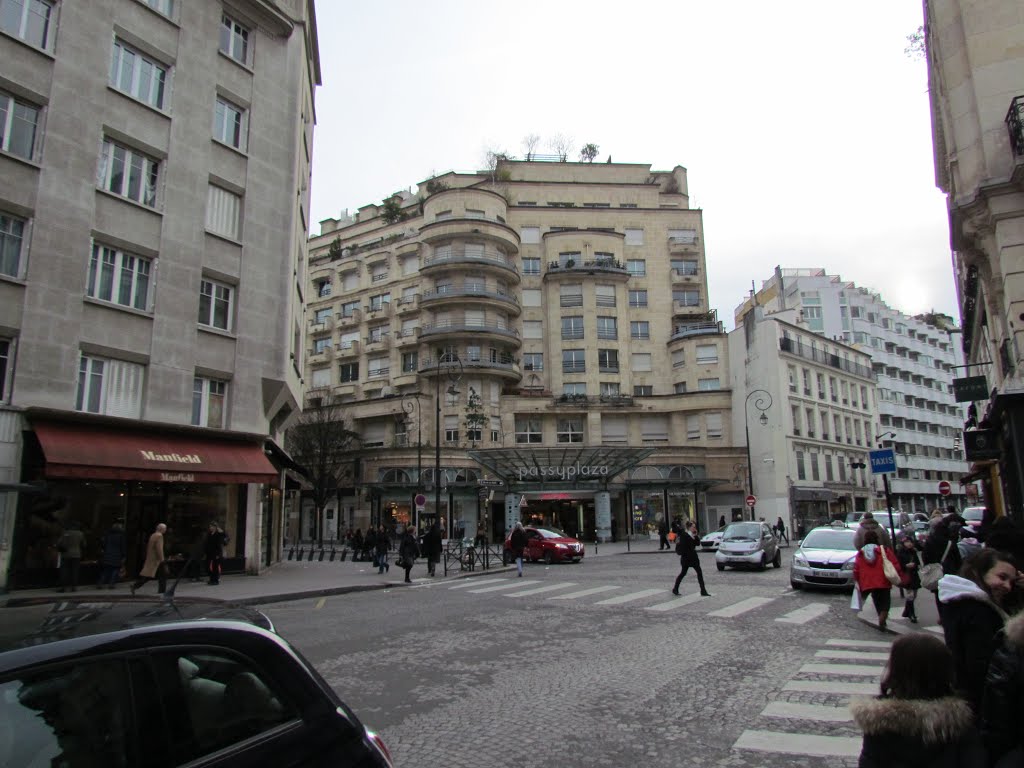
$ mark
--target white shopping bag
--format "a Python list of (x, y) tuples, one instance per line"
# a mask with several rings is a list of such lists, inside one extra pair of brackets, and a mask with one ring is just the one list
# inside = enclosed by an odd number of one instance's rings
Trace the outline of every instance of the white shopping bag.
[(850, 609), (857, 611), (861, 610), (861, 597), (859, 589), (855, 586), (852, 592), (850, 603)]

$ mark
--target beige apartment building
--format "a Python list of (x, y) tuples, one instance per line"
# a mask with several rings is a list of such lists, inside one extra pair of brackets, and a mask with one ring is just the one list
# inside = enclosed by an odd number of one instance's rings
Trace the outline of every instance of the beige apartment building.
[(964, 438), (967, 458), (974, 463), (966, 480), (982, 480), (986, 503), (1021, 520), (1024, 515), (1024, 330), (1024, 45), (1024, 11), (1019, 0), (925, 0), (923, 6), (937, 186), (946, 193), (967, 368), (961, 376), (975, 381), (959, 384), (969, 411)]
[[(696, 517), (703, 530), (741, 510), (742, 451), (732, 447), (726, 335), (708, 302), (702, 211), (690, 209), (685, 168), (653, 172), (649, 165), (500, 160), (491, 172), (443, 174), (350, 216), (325, 220), (310, 245), (305, 374), (307, 400), (347, 403), (346, 419), (362, 437), (355, 488), (343, 489), (327, 518), (328, 539), (349, 526), (425, 524), (440, 516), (451, 535), (501, 537), (514, 520), (542, 522), (588, 539), (650, 534), (666, 516)], [(308, 540), (316, 529), (311, 510), (306, 510), (290, 535)]]
[(137, 572), (148, 535), (159, 521), (169, 524), (168, 553), (190, 554), (212, 519), (224, 526), (231, 538), (225, 568), (254, 570), (280, 554), (286, 457), (279, 447), (283, 429), (301, 406), (302, 322), (315, 90), (320, 78), (313, 0), (29, 0), (0, 0), (0, 290), (0, 588), (53, 583), (57, 577), (58, 542), (63, 530), (78, 525), (86, 534), (80, 579), (95, 579), (101, 538), (118, 521), (126, 527), (128, 573)]

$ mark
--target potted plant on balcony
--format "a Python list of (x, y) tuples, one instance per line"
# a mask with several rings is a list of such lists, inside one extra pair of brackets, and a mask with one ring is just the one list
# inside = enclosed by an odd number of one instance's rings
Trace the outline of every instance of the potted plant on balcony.
[(474, 388), (470, 386), (466, 410), (465, 424), (468, 437), (474, 448), (480, 440), (483, 430), (487, 423), (487, 418), (483, 411), (481, 398)]

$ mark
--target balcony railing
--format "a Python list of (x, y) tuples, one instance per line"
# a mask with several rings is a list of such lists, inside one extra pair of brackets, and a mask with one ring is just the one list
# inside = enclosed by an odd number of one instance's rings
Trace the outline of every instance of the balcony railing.
[(509, 261), (506, 255), (498, 251), (490, 249), (468, 251), (464, 249), (454, 249), (424, 259), (421, 269), (448, 264), (456, 264), (468, 262), (493, 264), (518, 274), (518, 268)]
[(629, 274), (624, 264), (617, 260), (612, 259), (578, 260), (573, 259), (563, 262), (553, 261), (548, 264), (548, 272), (586, 272), (590, 273), (597, 272), (627, 275)]
[(515, 295), (496, 289), (490, 289), (474, 284), (461, 287), (447, 287), (432, 291), (425, 291), (420, 294), (421, 301), (426, 302), (439, 299), (476, 297), (496, 300), (519, 306)]
[(519, 335), (517, 330), (509, 327), (483, 321), (465, 320), (461, 321), (448, 321), (421, 325), (421, 336), (436, 334), (465, 332), (472, 333), (490, 333), (502, 335), (518, 339)]
[(808, 347), (783, 336), (779, 341), (781, 351), (790, 353), (815, 362), (875, 381), (878, 377), (870, 367), (851, 362), (836, 355), (828, 353), (821, 349)]
[(1014, 153), (1017, 156), (1024, 156), (1024, 95), (1013, 98), (1005, 120), (1009, 134), (1010, 143)]
[(717, 334), (723, 333), (723, 325), (721, 321), (704, 321), (690, 324), (679, 324), (675, 326), (673, 333), (670, 339), (672, 341), (693, 336)]
[(595, 406), (600, 407), (631, 407), (635, 405), (634, 398), (627, 395), (606, 395), (590, 396), (583, 394), (564, 394), (554, 397), (552, 403), (556, 406), (564, 406), (586, 408)]

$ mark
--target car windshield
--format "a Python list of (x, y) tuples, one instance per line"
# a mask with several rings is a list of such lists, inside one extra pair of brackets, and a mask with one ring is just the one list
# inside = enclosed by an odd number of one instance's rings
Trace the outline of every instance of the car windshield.
[(712, 536), (712, 535), (721, 534), (725, 531), (728, 526), (723, 526), (712, 532), (705, 534), (705, 537)]
[(538, 533), (545, 538), (572, 538), (562, 531), (554, 528), (549, 528), (547, 529), (537, 529)]
[(723, 540), (756, 540), (760, 538), (761, 532), (761, 526), (756, 523), (742, 523), (729, 525), (726, 529), (723, 536)]
[(984, 512), (984, 508), (968, 508), (963, 511), (962, 515), (965, 520), (972, 522), (980, 522), (983, 518)]
[(837, 530), (814, 530), (809, 533), (800, 546), (805, 549), (826, 549), (855, 551), (853, 532)]

